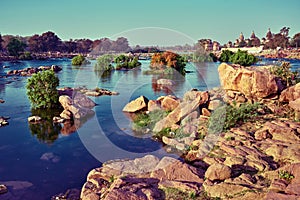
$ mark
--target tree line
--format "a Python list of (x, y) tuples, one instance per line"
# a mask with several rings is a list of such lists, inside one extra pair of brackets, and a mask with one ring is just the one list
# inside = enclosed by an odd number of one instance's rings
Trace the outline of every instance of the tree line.
[(28, 52), (34, 53), (57, 52), (66, 53), (85, 54), (90, 53), (99, 54), (102, 52), (125, 52), (130, 50), (129, 44), (127, 38), (121, 37), (117, 38), (116, 40), (112, 40), (107, 38), (103, 38), (94, 40), (86, 39), (71, 39), (67, 41), (62, 41), (54, 32), (48, 31), (40, 35), (36, 34), (32, 36), (26, 37), (7, 35), (0, 36), (0, 52), (3, 54), (7, 54), (13, 56), (19, 56), (21, 52), (27, 51)]

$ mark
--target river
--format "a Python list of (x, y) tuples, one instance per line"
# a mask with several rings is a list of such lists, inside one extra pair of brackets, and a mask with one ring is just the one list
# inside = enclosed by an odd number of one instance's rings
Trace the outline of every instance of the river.
[[(152, 139), (150, 135), (141, 135), (131, 130), (130, 120), (122, 113), (122, 108), (131, 100), (143, 95), (150, 99), (155, 99), (160, 96), (170, 94), (182, 97), (185, 92), (193, 88), (200, 90), (207, 90), (219, 86), (219, 81), (217, 69), (219, 63), (188, 64), (186, 68), (188, 72), (184, 77), (180, 76), (168, 77), (173, 79), (176, 84), (170, 88), (159, 88), (155, 83), (158, 78), (167, 78), (154, 75), (145, 75), (145, 71), (149, 70), (150, 61), (142, 61), (141, 68), (130, 71), (115, 71), (105, 74), (95, 72), (93, 68), (95, 61), (85, 66), (79, 67), (72, 66), (70, 59), (49, 59), (51, 60), (38, 61), (0, 62), (0, 76), (4, 76), (8, 70), (21, 69), (31, 66), (35, 67), (42, 66), (59, 65), (64, 69), (57, 74), (60, 81), (60, 87), (82, 87), (93, 88), (97, 87), (119, 92), (118, 96), (103, 96), (92, 98), (98, 105), (94, 109), (95, 115), (77, 125), (78, 129), (74, 131), (70, 128), (63, 128), (63, 124), (55, 125), (50, 122), (34, 125), (28, 123), (27, 118), (32, 115), (30, 103), (27, 97), (25, 87), (28, 77), (13, 76), (0, 78), (0, 99), (6, 100), (4, 104), (0, 104), (0, 116), (10, 116), (9, 125), (0, 128), (0, 182), (7, 185), (12, 197), (16, 199), (49, 199), (54, 195), (65, 191), (70, 188), (76, 188), (80, 189), (85, 181), (87, 173), (92, 169), (100, 166), (103, 162), (113, 159), (117, 159), (141, 157), (147, 154), (152, 154), (160, 157), (167, 156), (178, 157), (180, 155), (173, 153), (167, 153), (162, 144)], [(292, 61), (293, 69), (300, 68), (300, 61)], [(272, 60), (263, 60), (263, 63), (274, 61)], [(44, 116), (50, 113), (39, 113)], [(5, 65), (9, 68), (1, 68)]]

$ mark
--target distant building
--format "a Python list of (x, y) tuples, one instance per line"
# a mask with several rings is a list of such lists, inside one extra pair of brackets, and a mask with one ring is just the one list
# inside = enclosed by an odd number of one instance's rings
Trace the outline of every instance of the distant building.
[(216, 41), (214, 41), (213, 44), (212, 50), (215, 51), (219, 51), (220, 49), (220, 43)]
[(273, 37), (273, 35), (269, 27), (267, 34), (266, 35), (266, 42), (269, 42)]

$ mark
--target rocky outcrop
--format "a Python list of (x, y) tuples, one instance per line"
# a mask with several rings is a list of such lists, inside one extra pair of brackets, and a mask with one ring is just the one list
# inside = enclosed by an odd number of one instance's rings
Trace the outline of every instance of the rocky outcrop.
[(169, 79), (159, 79), (155, 82), (159, 85), (170, 86), (175, 85), (175, 82)]
[(145, 97), (144, 96), (140, 96), (140, 97), (130, 102), (123, 108), (123, 112), (135, 112), (140, 111), (144, 109), (147, 109), (147, 105), (149, 100)]
[(47, 70), (51, 70), (55, 72), (58, 72), (62, 70), (62, 68), (56, 65), (51, 65), (53, 66), (41, 66), (37, 68), (31, 67), (19, 70), (12, 70), (7, 72), (7, 75), (11, 75), (26, 76), (30, 76), (36, 73)]
[(93, 170), (88, 174), (87, 181), (84, 185), (81, 192), (81, 199), (140, 199), (162, 199), (164, 196), (163, 188), (173, 188), (182, 190), (186, 192), (193, 192), (197, 195), (201, 190), (200, 188), (203, 182), (204, 171), (177, 160), (169, 157), (165, 157), (160, 160), (157, 157), (150, 155), (144, 157), (125, 161), (113, 161)]
[(277, 95), (279, 90), (278, 84), (274, 75), (273, 75), (265, 68), (260, 68), (258, 67), (254, 68), (230, 65), (223, 62), (218, 68), (221, 85), (225, 91), (237, 91), (242, 93), (246, 98), (251, 99), (258, 99), (265, 98), (272, 95)]
[(73, 114), (71, 116), (67, 116), (67, 118), (73, 118), (78, 119), (88, 116), (86, 115), (90, 115), (94, 114), (94, 111), (92, 110), (91, 109), (94, 104), (95, 106), (95, 103), (91, 100), (83, 95), (79, 93), (77, 93), (74, 98), (75, 99), (71, 99), (69, 96), (63, 95), (59, 97), (59, 101), (61, 104), (65, 111), (63, 111), (62, 116), (63, 116), (68, 113), (69, 113)]
[(288, 102), (295, 101), (295, 100), (300, 98), (300, 83), (297, 84), (286, 89), (282, 91), (280, 95), (280, 99), (278, 99), (282, 102)]

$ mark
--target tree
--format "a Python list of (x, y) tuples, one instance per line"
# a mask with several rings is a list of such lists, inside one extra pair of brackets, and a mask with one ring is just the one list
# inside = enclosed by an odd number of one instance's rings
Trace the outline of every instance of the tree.
[(85, 61), (85, 57), (82, 55), (78, 55), (74, 57), (73, 57), (71, 62), (72, 64), (73, 65), (78, 66), (82, 65)]
[(220, 56), (219, 61), (222, 62), (229, 62), (230, 58), (230, 57), (235, 53), (229, 50), (223, 50)]
[(31, 78), (29, 78), (26, 86), (27, 92), (28, 97), (31, 102), (33, 108), (52, 108), (57, 106), (58, 104), (58, 97), (59, 99), (58, 93), (56, 88), (57, 88), (59, 84), (59, 80), (55, 75), (53, 71), (49, 70), (45, 71), (43, 71), (36, 74), (33, 74)]
[(52, 51), (59, 51), (62, 44), (61, 39), (54, 33), (50, 31), (43, 33), (40, 37), (40, 38), (42, 42), (42, 50), (43, 52)]
[(112, 42), (111, 50), (118, 52), (125, 52), (130, 50), (129, 44), (127, 38), (122, 37), (118, 37), (116, 41)]
[(31, 36), (28, 41), (28, 46), (31, 52), (42, 52), (43, 50), (43, 42), (41, 36), (37, 35), (39, 34), (34, 34), (36, 35)]
[(294, 35), (291, 43), (292, 46), (297, 48), (300, 47), (300, 33), (298, 33)]
[(24, 50), (26, 46), (26, 44), (15, 38), (12, 38), (9, 42), (7, 46), (7, 49), (9, 53), (9, 55), (18, 57), (20, 53), (20, 52), (24, 51)]
[(106, 55), (103, 55), (97, 58), (97, 62), (94, 67), (94, 70), (97, 71), (109, 71), (113, 70), (112, 61), (114, 61), (114, 55), (108, 54), (104, 54)]
[(172, 68), (176, 70), (180, 73), (184, 75), (185, 73), (186, 60), (181, 56), (178, 54), (168, 51), (161, 53), (155, 53), (152, 57), (150, 65), (151, 68), (154, 69), (163, 70), (168, 68)]
[(116, 70), (119, 70), (124, 68), (127, 69), (132, 69), (141, 65), (141, 63), (139, 62), (137, 57), (131, 57), (124, 55), (119, 55), (121, 56), (117, 56), (114, 61), (115, 61), (116, 65)]
[(288, 37), (290, 28), (288, 27), (284, 27), (280, 30), (280, 34), (281, 34), (286, 37)]

